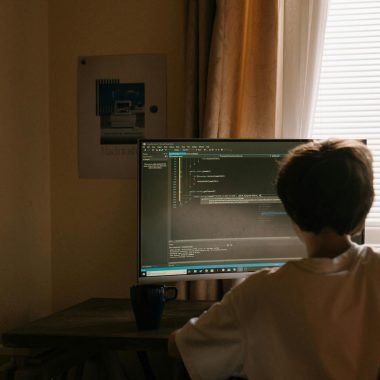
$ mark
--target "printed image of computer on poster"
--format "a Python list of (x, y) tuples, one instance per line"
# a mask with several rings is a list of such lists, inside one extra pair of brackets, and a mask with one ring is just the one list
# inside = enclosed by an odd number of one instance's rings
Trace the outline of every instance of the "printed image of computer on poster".
[(80, 57), (78, 63), (78, 124), (79, 146), (79, 177), (84, 178), (136, 178), (137, 142), (138, 138), (162, 138), (166, 136), (166, 57), (161, 54), (137, 54), (135, 55)]

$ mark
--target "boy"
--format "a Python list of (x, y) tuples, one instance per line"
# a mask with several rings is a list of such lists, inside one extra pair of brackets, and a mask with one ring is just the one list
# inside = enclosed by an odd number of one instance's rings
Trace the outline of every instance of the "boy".
[(260, 270), (227, 293), (221, 302), (216, 304), (200, 317), (192, 319), (182, 328), (174, 333), (169, 340), (169, 352), (181, 356), (192, 379), (224, 379), (234, 375), (243, 375), (250, 379), (305, 379), (309, 380), (334, 379), (376, 380), (380, 372), (380, 255), (367, 246), (359, 246), (351, 241), (350, 236), (361, 230), (374, 198), (371, 154), (364, 144), (350, 140), (330, 140), (321, 142), (313, 142), (294, 148), (280, 164), (277, 182), (277, 191), (300, 239), (305, 245), (309, 258), (287, 263), (280, 268)]

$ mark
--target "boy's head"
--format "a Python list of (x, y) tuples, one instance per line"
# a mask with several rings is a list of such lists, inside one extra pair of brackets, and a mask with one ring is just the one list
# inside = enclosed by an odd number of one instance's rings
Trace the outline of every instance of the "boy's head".
[(363, 143), (353, 140), (325, 140), (327, 141), (312, 142), (296, 147), (281, 161), (277, 179), (277, 192), (288, 214), (301, 230), (318, 234), (323, 228), (330, 228), (340, 235), (353, 233), (363, 226), (366, 217), (372, 204), (374, 196), (373, 183), (372, 158), (370, 151)]

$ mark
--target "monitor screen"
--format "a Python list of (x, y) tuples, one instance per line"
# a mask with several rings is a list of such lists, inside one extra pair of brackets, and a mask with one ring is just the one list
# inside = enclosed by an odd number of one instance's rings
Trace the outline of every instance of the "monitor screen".
[(139, 140), (139, 187), (138, 282), (161, 282), (199, 279), (243, 277), (264, 267), (278, 267), (290, 260), (295, 260), (306, 256), (306, 251), (296, 236), (291, 223), (275, 191), (275, 179), (279, 160), (292, 148), (310, 140), (230, 140), (216, 139), (146, 140)]

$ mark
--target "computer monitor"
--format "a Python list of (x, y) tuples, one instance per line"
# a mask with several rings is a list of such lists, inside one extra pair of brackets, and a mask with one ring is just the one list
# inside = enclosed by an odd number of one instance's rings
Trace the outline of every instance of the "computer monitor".
[(306, 251), (295, 234), (291, 222), (275, 192), (275, 179), (279, 160), (291, 149), (310, 140), (285, 140), (193, 139), (153, 140), (143, 139), (138, 141), (139, 161), (138, 282), (149, 283), (218, 278), (240, 278), (266, 267), (278, 267), (291, 260), (296, 260), (306, 256)]

